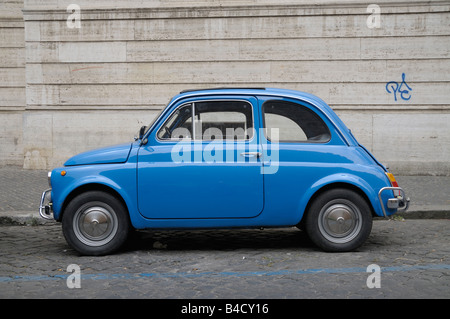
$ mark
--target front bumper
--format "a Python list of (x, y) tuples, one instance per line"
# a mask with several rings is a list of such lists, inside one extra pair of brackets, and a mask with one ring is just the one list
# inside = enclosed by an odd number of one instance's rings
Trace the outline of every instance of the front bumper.
[(53, 218), (53, 214), (51, 197), (51, 193), (52, 189), (51, 188), (46, 190), (42, 193), (41, 198), (39, 209), (39, 213), (41, 217), (45, 219), (52, 220)]
[(386, 208), (382, 200), (382, 193), (389, 190), (394, 191), (398, 191), (399, 195), (392, 198), (388, 198), (387, 201), (386, 205), (388, 209), (396, 209), (401, 211), (405, 211), (408, 209), (409, 205), (410, 199), (406, 197), (406, 195), (404, 191), (401, 187), (384, 187), (379, 191), (378, 196), (380, 202), (384, 217), (388, 218), (386, 211)]

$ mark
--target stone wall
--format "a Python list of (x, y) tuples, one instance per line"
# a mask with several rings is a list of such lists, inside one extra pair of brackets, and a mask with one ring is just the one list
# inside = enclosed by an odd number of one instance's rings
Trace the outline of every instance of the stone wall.
[[(450, 174), (450, 89), (450, 28), (450, 1), (376, 1), (381, 11), (379, 16), (367, 8), (373, 1), (340, 1), (316, 0), (312, 5), (304, 1), (270, 1), (266, 0), (216, 1), (107, 1), (25, 0), (23, 14), (17, 10), (19, 2), (7, 0), (6, 5), (10, 10), (13, 20), (0, 16), (0, 98), (0, 164), (20, 164), (27, 168), (51, 168), (61, 164), (70, 156), (84, 150), (131, 140), (141, 125), (147, 124), (173, 95), (184, 89), (229, 86), (275, 87), (295, 89), (316, 94), (330, 104), (352, 130), (356, 137), (396, 174)], [(80, 28), (68, 26), (67, 21), (72, 12), (67, 12), (67, 6), (74, 2), (80, 6)]]
[(22, 15), (23, 0), (2, 0), (0, 3), (0, 165), (23, 165), (23, 128), (22, 119), (26, 104), (25, 93), (25, 40), (24, 23)]

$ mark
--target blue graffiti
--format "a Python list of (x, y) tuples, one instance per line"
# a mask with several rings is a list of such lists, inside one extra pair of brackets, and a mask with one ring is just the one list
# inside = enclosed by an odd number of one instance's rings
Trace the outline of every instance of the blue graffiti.
[[(412, 91), (412, 88), (406, 83), (405, 78), (405, 73), (402, 73), (402, 81), (399, 86), (399, 83), (395, 81), (391, 81), (386, 84), (386, 90), (389, 94), (393, 93), (395, 101), (397, 101), (397, 93), (399, 94), (401, 99), (406, 100), (410, 100), (411, 96), (410, 91)], [(388, 88), (391, 87), (392, 91)]]

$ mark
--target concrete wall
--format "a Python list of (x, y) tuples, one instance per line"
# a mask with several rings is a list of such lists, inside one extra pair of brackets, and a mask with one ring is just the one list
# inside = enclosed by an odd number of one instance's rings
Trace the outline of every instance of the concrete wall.
[(23, 1), (3, 0), (0, 3), (0, 165), (23, 165), (23, 141), (22, 118), (26, 103), (25, 94), (25, 58), (24, 23), (21, 10), (23, 7)]
[[(223, 86), (266, 86), (296, 89), (316, 94), (330, 104), (352, 130), (355, 136), (396, 174), (450, 174), (450, 89), (450, 28), (450, 1), (376, 1), (381, 10), (379, 28), (369, 28), (367, 7), (372, 1), (338, 1), (316, 0), (312, 5), (304, 1), (270, 1), (266, 0), (216, 1), (107, 1), (24, 0), (23, 20), (17, 18), (17, 2), (6, 0), (14, 19), (0, 22), (0, 35), (4, 40), (0, 46), (0, 164), (22, 164), (26, 168), (50, 168), (62, 164), (67, 157), (87, 149), (130, 140), (141, 125), (148, 123), (173, 95), (184, 89)], [(69, 28), (67, 6), (75, 1), (81, 8), (80, 28)], [(402, 85), (403, 95), (392, 90), (402, 82), (402, 73), (406, 83)]]

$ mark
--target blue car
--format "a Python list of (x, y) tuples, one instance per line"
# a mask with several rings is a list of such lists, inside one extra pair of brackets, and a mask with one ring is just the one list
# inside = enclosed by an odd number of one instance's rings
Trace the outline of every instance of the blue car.
[(314, 243), (323, 250), (338, 252), (354, 250), (363, 244), (371, 232), (373, 216), (388, 217), (400, 210), (407, 210), (409, 201), (391, 173), (358, 143), (347, 127), (325, 102), (313, 95), (297, 91), (264, 88), (212, 89), (184, 91), (174, 97), (149, 126), (142, 127), (133, 142), (86, 152), (72, 157), (62, 166), (49, 173), (50, 189), (43, 192), (40, 205), (40, 216), (61, 222), (63, 233), (69, 245), (83, 255), (102, 255), (117, 252), (133, 229), (183, 229), (289, 227), (296, 226), (305, 231)]

